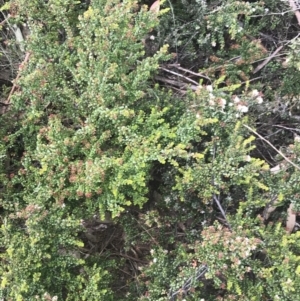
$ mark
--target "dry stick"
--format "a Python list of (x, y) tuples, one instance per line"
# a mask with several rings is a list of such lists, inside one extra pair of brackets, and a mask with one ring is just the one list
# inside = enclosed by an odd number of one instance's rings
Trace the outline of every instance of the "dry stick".
[[(213, 197), (213, 199), (216, 203), (226, 223), (230, 231), (232, 231), (232, 229), (228, 221), (227, 220), (225, 212), (221, 205), (219, 199), (220, 201), (220, 194), (217, 198), (214, 192)], [(212, 167), (212, 169), (214, 164), (216, 152), (216, 146), (214, 142), (213, 154)], [(212, 182), (213, 186), (215, 186), (214, 175), (212, 178)]]
[[(143, 229), (151, 238), (156, 245), (159, 246), (159, 244), (156, 240), (149, 232), (149, 231), (140, 224), (140, 225)], [(137, 221), (136, 218), (135, 220)]]
[(136, 261), (144, 264), (148, 264), (149, 262), (144, 260), (138, 259), (140, 258), (135, 258), (131, 256), (125, 254), (117, 253), (112, 253), (109, 255), (114, 255), (122, 257), (129, 259), (133, 261)]
[(200, 73), (197, 73), (190, 70), (184, 68), (179, 65), (181, 64), (176, 64), (172, 65), (168, 65), (168, 66), (172, 66), (180, 70), (187, 72), (196, 76), (202, 77), (210, 81), (211, 83), (211, 79), (208, 77)]
[(294, 12), (297, 19), (299, 26), (300, 24), (300, 14), (299, 10), (296, 5), (294, 1), (293, 0), (289, 0), (290, 7), (291, 7)]
[(262, 63), (258, 66), (257, 66), (253, 72), (253, 74), (257, 73), (260, 70), (266, 65), (267, 65), (272, 58), (284, 47), (282, 46), (278, 47), (267, 59), (265, 59), (263, 63)]
[(199, 84), (195, 81), (190, 79), (191, 78), (186, 77), (181, 74), (175, 72), (162, 67), (159, 67), (159, 69), (161, 69), (167, 72), (177, 76), (181, 77), (190, 82), (196, 85), (197, 85)]
[[(10, 103), (11, 98), (17, 87), (17, 82), (20, 76), (20, 72), (24, 66), (28, 61), (30, 56), (30, 52), (27, 52), (23, 61), (20, 65), (19, 67), (19, 71), (17, 76), (15, 80), (14, 81), (13, 86), (6, 101), (4, 102), (7, 106), (5, 107), (8, 108), (8, 106)], [(6, 109), (4, 109), (2, 113), (5, 113), (6, 111)]]
[(214, 195), (213, 198), (217, 205), (223, 217), (226, 222), (229, 229), (232, 230), (230, 225), (228, 221), (227, 220), (225, 212), (220, 203), (219, 199)]
[(194, 91), (197, 91), (199, 89), (199, 85), (190, 85), (186, 83), (181, 83), (177, 81), (169, 79), (159, 76), (155, 76), (155, 80), (156, 79), (165, 83), (172, 85), (174, 85), (180, 88), (185, 89), (189, 88)]
[(287, 130), (300, 132), (300, 129), (293, 128), (287, 127), (280, 125), (273, 125), (273, 127), (275, 127), (282, 128)]
[(6, 22), (8, 21), (11, 16), (12, 15), (8, 15), (7, 18), (6, 18), (0, 23), (0, 27), (1, 26)]
[(298, 8), (296, 8), (296, 9), (284, 11), (280, 13), (269, 13), (261, 15), (254, 15), (250, 16), (251, 18), (256, 17), (264, 17), (274, 15), (279, 15), (283, 16), (288, 13), (293, 12), (296, 10), (298, 10)]
[(246, 81), (241, 82), (241, 85), (252, 82), (254, 81), (262, 78), (262, 76), (260, 76)]
[(169, 294), (170, 298), (169, 301), (176, 301), (176, 296), (179, 294), (187, 294), (187, 292), (191, 289), (193, 282), (193, 278), (196, 282), (198, 280), (207, 272), (208, 268), (207, 266), (203, 264), (203, 265), (199, 267), (196, 273), (196, 275), (191, 277), (183, 284), (181, 288), (174, 292), (171, 289), (171, 292)]
[(174, 80), (162, 77), (157, 75), (156, 77), (155, 75), (155, 79), (168, 84), (176, 86), (180, 88), (184, 88), (188, 85), (185, 83), (179, 82)]
[(280, 151), (274, 146), (266, 139), (259, 134), (257, 132), (247, 125), (244, 124), (243, 126), (245, 127), (256, 135), (261, 139), (271, 146), (275, 151), (279, 154), (288, 162), (297, 169), (300, 170), (300, 167), (294, 163), (289, 159)]

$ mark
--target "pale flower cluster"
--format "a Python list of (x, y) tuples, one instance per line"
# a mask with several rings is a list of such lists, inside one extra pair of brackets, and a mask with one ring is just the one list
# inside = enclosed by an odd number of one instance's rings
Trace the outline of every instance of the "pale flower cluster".
[[(210, 107), (218, 107), (222, 109), (220, 110), (224, 110), (227, 103), (226, 99), (223, 99), (225, 98), (219, 96), (215, 96), (213, 93), (213, 86), (211, 85), (208, 85), (200, 87), (200, 89), (204, 88), (208, 93), (208, 103)], [(236, 95), (232, 95), (232, 100), (233, 101), (229, 102), (228, 106), (234, 106), (237, 112), (236, 117), (240, 117), (242, 113), (247, 113), (249, 110), (249, 103), (244, 100), (240, 99), (240, 97)], [(254, 89), (246, 95), (248, 101), (250, 97), (253, 100), (249, 102), (255, 101), (258, 105), (263, 103), (263, 97), (262, 99), (263, 94), (256, 89)], [(196, 118), (200, 118), (200, 114), (197, 114)]]
[(217, 106), (221, 107), (222, 111), (225, 108), (226, 104), (226, 100), (223, 98), (214, 96), (212, 92), (213, 92), (213, 88), (212, 85), (208, 85), (205, 87), (208, 92), (209, 92), (209, 105), (212, 106)]
[(242, 113), (247, 113), (248, 111), (248, 107), (247, 103), (246, 103), (242, 101), (241, 100), (238, 96), (233, 96), (233, 99), (232, 99), (234, 106), (235, 104), (236, 109), (238, 112), (237, 117), (239, 117), (239, 114)]
[(250, 96), (255, 99), (255, 101), (259, 104), (263, 103), (262, 93), (255, 89), (256, 90), (251, 91)]
[[(238, 96), (234, 95), (232, 98), (232, 103), (228, 104), (231, 106), (233, 106), (233, 104), (238, 112), (237, 115), (239, 118), (241, 113), (246, 113), (249, 111), (249, 107), (247, 102), (241, 100)], [(258, 104), (262, 104), (263, 102), (262, 93), (255, 89), (251, 91), (247, 96), (251, 98)]]

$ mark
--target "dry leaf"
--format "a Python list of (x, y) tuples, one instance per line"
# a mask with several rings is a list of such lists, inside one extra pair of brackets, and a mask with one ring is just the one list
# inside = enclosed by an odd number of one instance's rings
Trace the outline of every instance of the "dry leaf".
[(160, 9), (160, 1), (158, 0), (154, 2), (151, 6), (149, 10), (155, 13), (158, 13)]
[(287, 211), (288, 215), (287, 217), (286, 228), (287, 232), (290, 233), (293, 231), (296, 221), (296, 214), (293, 210), (293, 206), (291, 203)]

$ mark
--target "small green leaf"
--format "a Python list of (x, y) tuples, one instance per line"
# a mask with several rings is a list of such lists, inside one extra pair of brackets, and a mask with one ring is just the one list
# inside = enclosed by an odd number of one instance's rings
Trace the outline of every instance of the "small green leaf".
[(9, 10), (10, 8), (10, 2), (8, 2), (4, 4), (0, 9), (0, 11)]

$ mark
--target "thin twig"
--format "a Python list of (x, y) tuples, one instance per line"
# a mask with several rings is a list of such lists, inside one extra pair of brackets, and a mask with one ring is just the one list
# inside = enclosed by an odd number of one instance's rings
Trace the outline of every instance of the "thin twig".
[(207, 76), (203, 75), (204, 74), (194, 72), (190, 70), (184, 68), (179, 65), (181, 64), (171, 64), (173, 65), (169, 65), (167, 66), (171, 66), (183, 71), (184, 71), (199, 77), (202, 77), (210, 81), (211, 83), (211, 79)]
[(225, 212), (220, 203), (219, 199), (214, 195), (213, 198), (217, 205), (223, 217), (226, 222), (227, 225), (230, 230), (232, 230), (230, 225), (226, 217), (226, 216)]
[(300, 35), (300, 33), (297, 34), (297, 35), (290, 40), (285, 43), (284, 46), (285, 46), (292, 43), (293, 41), (297, 40)]
[[(283, 53), (281, 53), (273, 56), (272, 58), (277, 58), (278, 57), (285, 56), (288, 54), (285, 52)], [(265, 57), (260, 59), (259, 59), (251, 62), (251, 64), (257, 63), (265, 60), (266, 58)], [(285, 47), (287, 44), (284, 44)], [(289, 40), (288, 44), (290, 42)]]
[(17, 82), (20, 77), (21, 73), (20, 71), (22, 70), (24, 66), (28, 61), (30, 56), (30, 52), (27, 52), (23, 61), (20, 65), (18, 74), (16, 78), (13, 82), (13, 87), (12, 87), (7, 99), (6, 99), (5, 103), (6, 105), (1, 113), (5, 113), (7, 110), (9, 103), (10, 105), (11, 98), (17, 87)]
[(279, 47), (267, 58), (258, 66), (257, 66), (253, 72), (253, 74), (257, 73), (260, 70), (266, 65), (267, 65), (272, 58), (274, 58), (274, 56), (284, 47), (282, 46)]
[(288, 130), (293, 131), (295, 131), (300, 132), (300, 129), (286, 127), (281, 125), (274, 125), (272, 126), (276, 127)]
[[(0, 27), (1, 26), (6, 22), (8, 21), (11, 16), (12, 15), (7, 14), (9, 15), (0, 23)], [(5, 16), (4, 13), (3, 15)]]
[[(172, 4), (170, 0), (168, 0), (170, 7), (172, 15), (173, 21), (173, 25), (175, 29), (176, 25), (174, 10)], [(175, 37), (176, 41), (175, 43), (176, 57), (176, 61), (178, 61), (178, 51), (177, 40), (177, 36)]]
[(298, 8), (292, 10), (288, 10), (280, 13), (269, 13), (262, 15), (253, 15), (249, 17), (264, 17), (274, 15), (279, 15), (283, 16), (288, 13), (293, 12), (294, 12), (299, 9), (296, 9)]
[(113, 233), (111, 235), (108, 240), (105, 241), (104, 245), (101, 246), (101, 250), (99, 251), (99, 255), (101, 255), (112, 239), (116, 231), (116, 229), (114, 229)]
[[(143, 225), (139, 224), (143, 229), (149, 236), (156, 245), (159, 246), (159, 244), (156, 240), (149, 232), (146, 228), (143, 227)], [(136, 219), (135, 220), (138, 222)]]
[(271, 143), (266, 139), (259, 134), (257, 132), (247, 125), (244, 124), (243, 126), (245, 127), (260, 138), (261, 139), (271, 146), (275, 151), (279, 154), (288, 162), (297, 169), (300, 170), (300, 167), (294, 163), (289, 159), (279, 150)]
[(112, 253), (109, 255), (114, 256), (112, 255), (118, 256), (129, 259), (130, 260), (138, 262), (145, 264), (148, 264), (149, 262), (144, 260), (138, 259), (140, 258), (135, 258), (126, 254), (116, 253)]
[[(215, 194), (213, 195), (213, 199), (216, 203), (223, 217), (226, 222), (227, 225), (231, 232), (231, 227), (228, 221), (227, 220), (225, 212), (222, 207), (219, 200), (220, 196), (217, 198)], [(212, 165), (212, 169), (214, 168), (214, 164), (216, 155), (216, 145), (214, 141), (213, 154)], [(212, 185), (215, 186), (216, 186), (214, 178), (214, 173), (212, 176)]]
[(198, 83), (196, 81), (192, 80), (191, 79), (187, 77), (182, 75), (183, 74), (177, 73), (175, 72), (162, 67), (159, 67), (159, 69), (161, 69), (167, 72), (177, 76), (180, 77), (181, 77), (190, 82), (196, 85), (198, 85)]
[(257, 78), (250, 79), (246, 81), (241, 82), (241, 85), (249, 83), (262, 78), (261, 76), (259, 77), (255, 77)]
[(169, 295), (170, 295), (170, 301), (174, 301), (176, 300), (176, 296), (181, 293), (187, 294), (188, 292), (191, 288), (193, 283), (193, 278), (195, 282), (196, 281), (198, 280), (207, 272), (208, 268), (206, 265), (203, 265), (199, 267), (195, 275), (195, 276), (190, 277), (182, 286), (181, 288), (174, 292), (171, 291)]
[(176, 86), (183, 89), (187, 89), (189, 88), (194, 91), (197, 91), (199, 89), (199, 85), (190, 85), (186, 83), (181, 82), (173, 80), (159, 76), (155, 76), (155, 80), (156, 79), (160, 81), (164, 82), (168, 84)]

